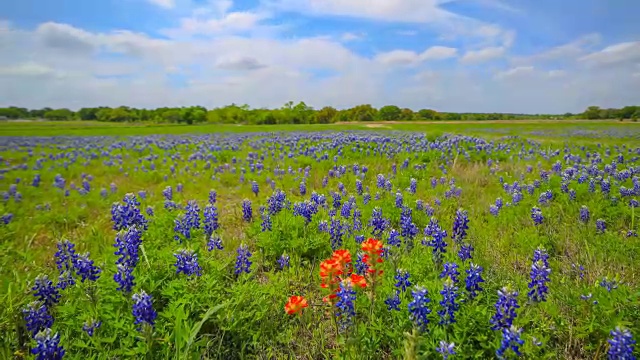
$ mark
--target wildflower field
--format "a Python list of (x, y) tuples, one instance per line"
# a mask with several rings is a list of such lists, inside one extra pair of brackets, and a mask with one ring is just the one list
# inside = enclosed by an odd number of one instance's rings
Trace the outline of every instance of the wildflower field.
[(52, 359), (481, 359), (504, 358), (551, 359), (633, 359), (639, 354), (635, 341), (640, 333), (640, 240), (637, 233), (640, 191), (640, 127), (633, 124), (546, 124), (526, 125), (510, 124), (454, 125), (389, 125), (380, 130), (362, 125), (311, 127), (201, 127), (189, 135), (189, 127), (112, 127), (111, 136), (99, 136), (101, 129), (44, 124), (0, 125), (0, 152), (2, 166), (0, 182), (0, 359)]

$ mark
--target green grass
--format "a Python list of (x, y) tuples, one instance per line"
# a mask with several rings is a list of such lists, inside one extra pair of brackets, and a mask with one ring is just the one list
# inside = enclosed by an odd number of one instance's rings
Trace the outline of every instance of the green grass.
[[(558, 160), (564, 169), (575, 164), (565, 157), (565, 150), (581, 157), (578, 169), (587, 164), (586, 152), (600, 154), (602, 161), (595, 164), (601, 171), (622, 153), (625, 161), (617, 170), (637, 166), (636, 154), (626, 149), (637, 147), (637, 124), (612, 122), (546, 123), (477, 123), (385, 124), (383, 129), (366, 128), (367, 124), (276, 126), (99, 124), (95, 123), (2, 123), (1, 135), (27, 136), (166, 135), (193, 134), (182, 137), (124, 138), (66, 138), (53, 145), (45, 142), (25, 144), (25, 139), (0, 138), (0, 153), (8, 168), (25, 163), (29, 168), (6, 171), (0, 181), (0, 191), (6, 191), (20, 178), (17, 188), (23, 200), (0, 202), (0, 215), (11, 213), (14, 220), (0, 228), (0, 308), (0, 358), (25, 357), (35, 342), (25, 328), (22, 309), (35, 299), (31, 288), (37, 275), (46, 274), (57, 283), (58, 272), (54, 258), (57, 242), (65, 238), (76, 244), (77, 253), (87, 252), (103, 272), (97, 282), (82, 282), (61, 291), (60, 302), (50, 309), (67, 358), (170, 358), (174, 359), (375, 358), (439, 358), (436, 348), (440, 340), (456, 343), (457, 358), (492, 359), (500, 343), (500, 332), (489, 329), (498, 290), (507, 285), (519, 291), (516, 326), (523, 328), (523, 355), (530, 359), (605, 359), (610, 331), (619, 325), (629, 328), (637, 338), (640, 333), (640, 309), (638, 285), (640, 240), (624, 235), (638, 224), (627, 198), (613, 201), (621, 186), (634, 188), (631, 178), (620, 181), (603, 172), (611, 182), (611, 195), (589, 190), (589, 181), (572, 180), (568, 187), (576, 192), (576, 201), (561, 191), (561, 177), (554, 173), (530, 195), (524, 187), (521, 203), (503, 208), (497, 218), (488, 212), (498, 196), (506, 203), (512, 201), (499, 182), (532, 184)], [(354, 235), (371, 236), (370, 216), (378, 206), (391, 224), (380, 239), (387, 243), (390, 227), (400, 231), (401, 210), (395, 206), (396, 191), (400, 191), (419, 231), (415, 240), (392, 250), (375, 287), (357, 290), (354, 322), (348, 331), (336, 333), (333, 321), (334, 308), (321, 301), (329, 293), (320, 286), (319, 265), (332, 254), (330, 235), (318, 230), (321, 221), (330, 221), (331, 195), (342, 183), (347, 193), (342, 202), (354, 195), (364, 229), (345, 234), (341, 248), (350, 250), (354, 262), (360, 249)], [(152, 295), (157, 317), (151, 342), (134, 325), (131, 295), (117, 291), (114, 239), (116, 235), (110, 215), (111, 205), (140, 190), (147, 191), (139, 209), (153, 208), (143, 239), (141, 258), (136, 267), (134, 293), (143, 290)], [(431, 248), (421, 244), (429, 216), (415, 207), (418, 199), (434, 208), (434, 216), (448, 233), (445, 261), (460, 264), (459, 305), (454, 325), (438, 325), (443, 280), (439, 277), (443, 265), (433, 260)], [(207, 251), (207, 239), (202, 229), (193, 230), (191, 238), (180, 243), (174, 240), (174, 221), (183, 210), (165, 210), (162, 190), (171, 185), (177, 205), (195, 199), (202, 210), (207, 203), (209, 189), (215, 189), (223, 250)], [(412, 284), (427, 287), (431, 299), (428, 331), (417, 332), (408, 311), (412, 288), (401, 294), (400, 311), (388, 311), (384, 300), (394, 293), (394, 275), (397, 268), (408, 270)], [(267, 178), (283, 191), (292, 205), (308, 199), (313, 191), (324, 194), (330, 208), (320, 208), (308, 225), (289, 208), (271, 217), (273, 230), (262, 232), (260, 208), (273, 193)], [(466, 263), (457, 258), (459, 247), (451, 239), (455, 212), (460, 208), (467, 210), (470, 222), (466, 241), (474, 247), (473, 262), (484, 267), (484, 291), (472, 300), (465, 289)], [(548, 250), (551, 273), (548, 300), (529, 304), (527, 296), (532, 254), (540, 246)], [(203, 276), (176, 275), (174, 253), (183, 248), (196, 250)], [(84, 195), (73, 189), (68, 196), (52, 185), (56, 174), (82, 188), (82, 174), (92, 175), (91, 190)], [(245, 243), (253, 253), (250, 274), (235, 275), (236, 248)], [(283, 307), (291, 295), (304, 295), (310, 304), (301, 317), (286, 315)], [(473, 139), (446, 140), (437, 136), (447, 133), (474, 135), (504, 145), (488, 151)], [(355, 189), (354, 163), (369, 168), (362, 181), (372, 198), (368, 205)], [(93, 319), (103, 321), (93, 338), (82, 331), (83, 322)], [(243, 221), (241, 200), (252, 200), (253, 221)], [(376, 174), (383, 174), (393, 184), (390, 192), (376, 188)], [(345, 175), (329, 178), (326, 188), (322, 181), (337, 164), (346, 166)], [(546, 220), (535, 227), (530, 216), (533, 206), (540, 207)], [(277, 270), (277, 260), (284, 252), (291, 257), (291, 268)], [(451, 179), (462, 189), (460, 197), (445, 197)], [(603, 278), (615, 279), (619, 287), (609, 292), (598, 285)], [(548, 205), (539, 205), (540, 193), (550, 189), (554, 196)], [(589, 208), (592, 218), (585, 224), (578, 220), (582, 205)], [(307, 195), (300, 195), (299, 184), (308, 165)], [(605, 219), (608, 229), (603, 235), (596, 232), (595, 219)], [(334, 140), (323, 137), (344, 130), (360, 130)], [(447, 184), (432, 188), (430, 178), (445, 177)], [(252, 171), (248, 157), (264, 166), (262, 172)], [(585, 129), (607, 135), (601, 139), (584, 136)], [(580, 278), (573, 268), (574, 263), (585, 266), (584, 278)], [(411, 178), (417, 180), (417, 193), (408, 192)], [(39, 187), (30, 186), (36, 173), (43, 178)], [(259, 195), (252, 193), (251, 180), (259, 183)], [(438, 141), (440, 149), (423, 145), (426, 141)], [(343, 223), (353, 223), (341, 217), (339, 208), (336, 216)], [(33, 169), (39, 159), (43, 159), (41, 169)], [(175, 191), (178, 184), (184, 184), (183, 192)], [(553, 134), (530, 134), (545, 130)], [(285, 172), (276, 177), (275, 168)], [(589, 301), (580, 297), (591, 293)]]

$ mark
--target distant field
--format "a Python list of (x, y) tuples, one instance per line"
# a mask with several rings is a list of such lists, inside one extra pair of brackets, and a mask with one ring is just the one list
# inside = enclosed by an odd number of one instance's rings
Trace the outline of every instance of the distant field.
[(596, 121), (582, 120), (564, 121), (522, 120), (518, 121), (470, 121), (448, 122), (444, 121), (432, 122), (387, 122), (298, 125), (230, 125), (210, 124), (194, 125), (172, 124), (130, 123), (72, 122), (0, 122), (0, 136), (117, 136), (163, 134), (198, 134), (231, 132), (235, 133), (246, 132), (311, 131), (380, 130), (394, 130), (428, 132), (430, 136), (446, 133), (457, 133), (474, 135), (493, 136), (518, 135), (539, 140), (555, 139), (590, 140), (597, 139), (608, 143), (615, 139), (623, 139), (633, 141), (640, 141), (640, 128), (639, 123), (611, 121)]

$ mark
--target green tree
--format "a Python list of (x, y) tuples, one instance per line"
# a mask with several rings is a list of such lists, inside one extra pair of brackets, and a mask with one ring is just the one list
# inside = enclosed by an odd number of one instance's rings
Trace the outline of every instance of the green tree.
[(48, 111), (43, 115), (45, 119), (50, 120), (71, 120), (73, 117), (74, 113), (70, 110), (65, 108), (61, 108), (61, 109), (52, 110)]
[(334, 119), (338, 113), (338, 112), (335, 108), (328, 106), (324, 107), (315, 113), (316, 121), (318, 123), (322, 124), (326, 124), (334, 122)]
[(597, 106), (589, 106), (585, 111), (582, 116), (587, 119), (600, 119), (601, 111), (601, 109)]
[(401, 110), (398, 106), (392, 105), (386, 105), (381, 108), (378, 112), (378, 116), (376, 117), (380, 120), (387, 121), (393, 121), (400, 120), (401, 114)]

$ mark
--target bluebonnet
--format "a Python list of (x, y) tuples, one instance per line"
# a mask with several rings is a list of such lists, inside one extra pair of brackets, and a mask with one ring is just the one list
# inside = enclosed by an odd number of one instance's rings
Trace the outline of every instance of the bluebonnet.
[(403, 197), (401, 192), (400, 194), (399, 190), (396, 194), (395, 202), (395, 206), (398, 208), (403, 208)]
[(66, 182), (65, 180), (60, 174), (56, 174), (54, 178), (54, 186), (59, 188), (64, 190)]
[(286, 201), (286, 194), (281, 190), (276, 190), (267, 200), (267, 207), (269, 215), (275, 215), (279, 213), (284, 208)]
[(384, 301), (387, 306), (388, 311), (394, 310), (399, 311), (400, 311), (399, 304), (400, 306), (401, 301), (400, 296), (399, 298), (400, 292), (399, 290), (395, 290), (393, 296), (390, 296)]
[(572, 200), (572, 201), (576, 199), (576, 191), (574, 189), (570, 189), (568, 193), (569, 195), (570, 200)]
[(632, 208), (637, 208), (640, 204), (638, 201), (639, 200), (634, 199), (630, 199), (629, 202), (629, 206)]
[(344, 331), (352, 325), (355, 314), (355, 307), (356, 293), (352, 286), (351, 281), (346, 280), (341, 282), (337, 295), (338, 300), (335, 305), (338, 310), (336, 313), (337, 321), (342, 331)]
[(39, 187), (39, 185), (41, 181), (41, 175), (39, 174), (35, 174), (33, 179), (32, 182), (32, 186), (35, 187)]
[(135, 278), (133, 274), (134, 268), (126, 266), (122, 264), (117, 264), (117, 270), (114, 276), (114, 280), (118, 285), (117, 290), (119, 291), (130, 292), (135, 284)]
[(329, 225), (327, 221), (328, 220), (320, 220), (318, 224), (318, 231), (321, 232), (329, 232)]
[(183, 185), (182, 183), (178, 183), (176, 186), (176, 190), (178, 193), (182, 193), (183, 189)]
[(388, 220), (384, 218), (382, 213), (382, 209), (376, 206), (373, 210), (370, 221), (369, 220), (369, 225), (373, 229), (371, 231), (372, 235), (379, 238), (385, 230), (389, 224)]
[(347, 202), (344, 202), (341, 209), (340, 214), (343, 218), (347, 219), (351, 217), (351, 213), (352, 203), (349, 201), (345, 201)]
[(342, 238), (345, 232), (345, 226), (341, 223), (339, 219), (334, 217), (330, 219), (329, 232), (330, 236), (331, 246), (334, 251), (342, 246)]
[(363, 204), (367, 205), (370, 201), (371, 200), (371, 196), (368, 192), (363, 194)]
[(242, 203), (242, 207), (243, 217), (244, 221), (249, 222), (251, 221), (253, 216), (251, 200), (245, 199)]
[(153, 216), (154, 214), (154, 212), (153, 207), (149, 206), (147, 206), (146, 211), (147, 215), (149, 216)]
[(83, 283), (85, 280), (96, 281), (99, 277), (100, 273), (102, 272), (101, 268), (94, 265), (94, 261), (89, 258), (89, 252), (79, 255), (78, 256), (75, 261), (74, 266), (76, 274), (80, 276)]
[(636, 231), (637, 230), (631, 229), (629, 229), (626, 234), (627, 239), (628, 238), (633, 237), (637, 237), (638, 235)]
[(492, 330), (508, 329), (512, 325), (513, 321), (517, 315), (515, 310), (520, 307), (517, 302), (518, 293), (517, 291), (513, 291), (508, 287), (504, 287), (498, 291), (499, 298), (495, 305), (496, 312), (490, 321)]
[(198, 255), (192, 250), (188, 250), (182, 249), (173, 255), (176, 259), (176, 263), (174, 265), (176, 268), (176, 274), (184, 273), (185, 275), (190, 276), (194, 275), (201, 276), (201, 268), (198, 262)]
[(410, 184), (409, 191), (410, 193), (415, 194), (417, 189), (417, 180), (413, 178), (410, 179)]
[(407, 240), (413, 239), (418, 233), (418, 229), (416, 225), (412, 222), (412, 210), (408, 207), (402, 207), (402, 210), (400, 218), (401, 235)]
[(364, 253), (360, 251), (359, 253), (358, 251), (356, 258), (355, 265), (354, 265), (356, 273), (360, 275), (364, 275), (366, 272), (368, 268), (367, 264), (364, 260)]
[(618, 288), (618, 285), (616, 280), (614, 279), (610, 279), (607, 277), (605, 277), (600, 281), (599, 285), (604, 288), (609, 292), (610, 292), (613, 290)]
[(467, 234), (468, 226), (469, 221), (467, 211), (461, 209), (457, 209), (453, 225), (452, 239), (458, 243), (462, 242), (466, 238)]
[(424, 211), (424, 203), (421, 199), (417, 199), (416, 202), (416, 210), (419, 211)]
[(175, 231), (174, 239), (182, 244), (183, 239), (191, 239), (191, 228), (184, 214), (179, 214), (174, 221), (174, 233)]
[(260, 206), (261, 222), (261, 231), (263, 232), (272, 230), (272, 223), (270, 214), (267, 212), (264, 206), (262, 206), (261, 208)]
[(132, 313), (135, 319), (135, 324), (139, 326), (140, 331), (145, 324), (151, 327), (155, 326), (155, 321), (157, 314), (153, 307), (152, 301), (152, 297), (143, 290), (140, 291), (140, 292), (133, 295), (132, 299), (134, 302), (132, 308)]
[(57, 267), (59, 271), (59, 279), (57, 287), (63, 290), (70, 286), (75, 284), (74, 273), (75, 275), (75, 264), (78, 258), (78, 256), (75, 251), (75, 245), (67, 240), (57, 242), (57, 251), (54, 256)]
[(422, 331), (426, 331), (429, 321), (428, 316), (431, 312), (428, 306), (431, 300), (428, 296), (428, 292), (426, 288), (420, 286), (416, 286), (412, 291), (412, 295), (413, 299), (408, 305), (408, 309), (410, 314), (410, 318), (417, 327)]
[(540, 209), (541, 208), (535, 207), (533, 207), (531, 211), (531, 217), (534, 222), (535, 225), (541, 225), (544, 220), (544, 218)]
[(190, 200), (185, 207), (185, 213), (184, 217), (185, 225), (192, 229), (200, 229), (200, 209), (198, 205), (194, 200)]
[(454, 355), (457, 353), (453, 350), (455, 349), (455, 344), (453, 343), (448, 343), (445, 341), (440, 340), (439, 345), (436, 349), (436, 351), (442, 355), (443, 360), (448, 360), (449, 356)]
[(586, 206), (582, 205), (579, 212), (580, 214), (580, 221), (584, 222), (582, 223), (586, 223), (588, 222), (590, 218), (590, 214), (589, 210)]
[(522, 192), (518, 191), (514, 191), (513, 193), (512, 191), (512, 201), (513, 205), (517, 205), (523, 198)]
[(498, 216), (499, 212), (499, 208), (496, 206), (492, 204), (489, 208), (490, 213), (494, 216)]
[(356, 235), (354, 239), (357, 244), (361, 244), (365, 240), (365, 236), (363, 235)]
[(506, 351), (510, 348), (516, 355), (520, 356), (521, 354), (519, 347), (524, 344), (524, 340), (521, 339), (521, 335), (522, 329), (514, 326), (509, 326), (511, 327), (502, 329), (502, 338), (500, 347), (496, 351), (496, 355), (499, 359), (503, 359)]
[(93, 320), (88, 321), (83, 324), (83, 331), (85, 331), (91, 338), (94, 334), (95, 330), (97, 330), (102, 325), (102, 321)]
[(51, 329), (48, 328), (36, 334), (34, 338), (36, 342), (36, 347), (31, 350), (31, 353), (35, 355), (35, 360), (59, 360), (63, 359), (65, 352), (64, 348), (59, 344), (60, 340), (58, 333), (53, 334)]
[(463, 243), (463, 245), (462, 243), (458, 252), (458, 256), (462, 262), (472, 259), (472, 253), (474, 249), (472, 245), (471, 244)]
[(442, 261), (443, 256), (446, 251), (447, 244), (445, 241), (447, 234), (446, 230), (442, 229), (439, 225), (438, 220), (432, 217), (430, 220), (429, 224), (425, 227), (424, 232), (425, 236), (432, 237), (430, 241), (423, 240), (422, 244), (427, 245), (433, 248), (432, 253), (435, 261), (439, 263)]
[(119, 231), (135, 225), (136, 226), (143, 230), (147, 230), (147, 221), (140, 211), (139, 206), (140, 204), (135, 195), (131, 193), (125, 195), (122, 203), (114, 203), (111, 210), (112, 221), (114, 224), (112, 229)]
[(598, 233), (604, 233), (606, 230), (606, 223), (604, 219), (597, 219), (596, 222), (596, 229)]
[(290, 256), (286, 254), (282, 254), (277, 261), (280, 269), (282, 270), (283, 269), (290, 266)]
[(130, 292), (134, 284), (133, 282), (134, 278), (132, 273), (139, 261), (139, 248), (142, 242), (140, 230), (134, 226), (124, 231), (119, 232), (116, 236), (114, 247), (118, 248), (114, 254), (119, 256), (116, 262), (118, 266), (118, 270), (113, 279), (119, 284), (118, 290), (123, 290), (126, 292)]
[(432, 188), (436, 188), (438, 183), (436, 178), (435, 177), (431, 177), (430, 182)]
[(142, 190), (138, 191), (138, 196), (142, 199), (146, 199), (147, 195), (147, 192), (145, 190)]
[[(303, 217), (305, 219), (305, 223), (308, 224), (312, 221), (312, 217), (317, 211), (317, 205), (311, 201), (305, 200), (305, 201), (294, 204), (293, 211), (294, 215)], [(345, 205), (347, 204), (349, 203), (345, 203)]]
[(203, 213), (204, 231), (206, 236), (209, 237), (219, 228), (218, 217), (217, 209), (215, 205), (210, 203), (205, 206)]
[(465, 280), (465, 287), (471, 299), (475, 298), (477, 295), (477, 293), (483, 290), (479, 283), (485, 282), (482, 276), (483, 268), (480, 266), (470, 262), (470, 267), (466, 270), (467, 276)]
[(452, 262), (448, 262), (444, 264), (444, 268), (443, 270), (439, 276), (441, 278), (450, 277), (453, 282), (457, 284), (459, 280), (458, 279), (459, 274), (460, 276), (458, 269), (458, 264)]
[(608, 358), (611, 360), (635, 360), (634, 351), (634, 346), (636, 343), (630, 331), (627, 329), (622, 328), (618, 326), (610, 332), (611, 337), (608, 341), (609, 345)]
[(397, 269), (394, 278), (396, 282), (394, 286), (403, 292), (407, 290), (406, 289), (412, 285), (409, 279), (410, 275), (408, 271), (401, 269)]
[(443, 297), (439, 304), (441, 305), (442, 309), (437, 312), (440, 317), (440, 324), (446, 325), (450, 324), (455, 323), (455, 313), (459, 308), (459, 304), (455, 302), (458, 295), (458, 289), (455, 285), (454, 281), (450, 277), (445, 280), (443, 289), (440, 293)]
[(355, 184), (356, 191), (358, 195), (362, 195), (363, 191), (363, 188), (362, 181), (358, 179), (356, 179)]
[(34, 296), (40, 300), (47, 308), (51, 308), (54, 304), (58, 303), (60, 296), (58, 289), (54, 286), (52, 281), (48, 277), (47, 275), (40, 275), (36, 277), (32, 290), (34, 291)]
[(240, 275), (242, 272), (249, 273), (250, 271), (250, 267), (252, 263), (250, 260), (252, 254), (246, 245), (242, 244), (237, 250), (237, 256), (235, 265), (235, 269), (234, 271), (236, 275)]
[(401, 245), (400, 234), (397, 230), (393, 229), (391, 229), (389, 233), (388, 245), (398, 247)]
[(216, 234), (212, 234), (209, 238), (207, 245), (208, 252), (209, 251), (211, 251), (215, 249), (222, 250), (223, 250), (222, 240), (221, 240), (220, 236)]
[(108, 196), (108, 192), (107, 192), (106, 188), (101, 188), (100, 192), (100, 196), (104, 198), (106, 198)]
[[(547, 261), (539, 256), (536, 261), (536, 256), (534, 253), (534, 260), (531, 268), (530, 279), (528, 286), (530, 290), (528, 294), (529, 299), (534, 302), (539, 302), (546, 301), (546, 296), (548, 292), (548, 282), (550, 281), (549, 276), (551, 272)], [(545, 251), (540, 249), (535, 252), (542, 252), (546, 255)]]
[(173, 190), (171, 186), (167, 186), (162, 192), (162, 193), (166, 200), (172, 201), (173, 199)]
[(257, 182), (256, 181), (252, 181), (251, 184), (251, 189), (253, 193), (257, 196), (259, 193), (259, 186)]
[[(362, 224), (361, 219), (362, 217), (360, 209), (356, 208), (355, 208), (353, 212), (353, 231), (361, 231), (362, 229)], [(354, 203), (355, 205), (355, 201), (354, 199)]]
[(53, 325), (53, 317), (49, 313), (48, 309), (42, 302), (38, 301), (34, 301), (29, 303), (26, 307), (22, 309), (27, 330), (33, 335), (35, 335), (42, 330), (49, 328)]

